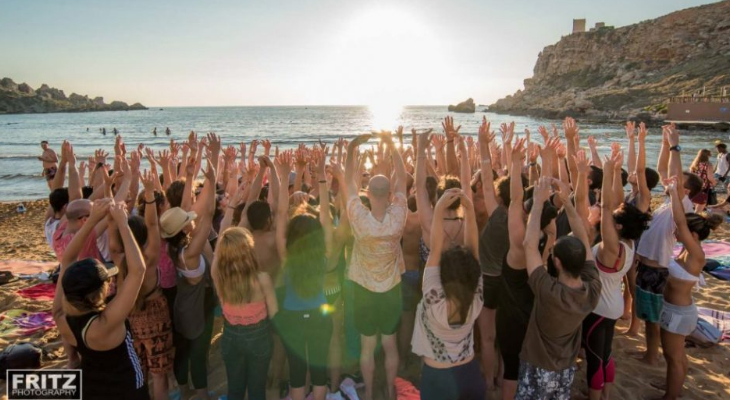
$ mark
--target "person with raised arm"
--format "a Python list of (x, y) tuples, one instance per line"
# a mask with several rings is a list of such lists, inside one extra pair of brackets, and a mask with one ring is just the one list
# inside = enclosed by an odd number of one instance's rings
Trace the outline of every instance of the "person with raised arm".
[(272, 281), (268, 274), (260, 269), (255, 254), (253, 237), (248, 230), (238, 227), (232, 227), (223, 231), (217, 241), (211, 274), (222, 309), (224, 319), (221, 346), (223, 360), (225, 365), (228, 385), (228, 400), (244, 400), (247, 393), (250, 400), (265, 400), (267, 375), (273, 350), (273, 342), (271, 322), (278, 310), (276, 298)]
[[(419, 211), (418, 215), (421, 226), (422, 236), (420, 247), (421, 262), (426, 263), (431, 246), (430, 240), (433, 217), (433, 207), (426, 184), (427, 177), (426, 164), (426, 156), (427, 144), (430, 139), (430, 131), (420, 134), (417, 151), (415, 184), (416, 188), (416, 204)], [(447, 247), (463, 244), (464, 219), (459, 213), (460, 202), (454, 202), (444, 215), (444, 221), (441, 225), (445, 231), (441, 237)], [(440, 178), (437, 188), (437, 199), (448, 189), (455, 188), (468, 189), (462, 184), (462, 180), (455, 175), (445, 175)], [(453, 129), (453, 121), (447, 117), (443, 126), (449, 130), (447, 134), (459, 140), (458, 132)], [(465, 160), (462, 166), (469, 168)], [(458, 170), (458, 160), (454, 159)]]
[[(668, 267), (676, 240), (674, 233), (676, 228), (672, 215), (672, 204), (668, 200), (653, 213), (652, 222), (639, 241), (636, 252), (638, 262), (636, 271), (636, 290), (635, 294), (636, 314), (646, 325), (646, 350), (641, 359), (645, 364), (656, 365), (659, 360), (660, 333), (659, 318), (662, 309), (664, 288), (669, 274)], [(670, 174), (678, 177), (677, 186), (683, 188), (682, 204), (685, 212), (693, 212), (691, 197), (700, 191), (702, 182), (696, 175), (682, 172), (681, 151), (679, 133), (674, 125), (663, 126), (663, 139), (659, 157), (658, 172), (665, 182)]]
[[(496, 373), (495, 368), (499, 362), (496, 345), (496, 317), (498, 300), (502, 285), (501, 275), (504, 258), (509, 250), (508, 209), (510, 202), (508, 190), (503, 190), (499, 193), (507, 196), (500, 196), (496, 194), (491, 156), (489, 146), (494, 139), (494, 133), (490, 132), (490, 125), (485, 116), (479, 129), (479, 141), (481, 161), (481, 168), (480, 172), (482, 192), (488, 220), (479, 238), (479, 258), (483, 283), (484, 306), (480, 313), (477, 323), (480, 331), (482, 365), (487, 391), (493, 391), (497, 385), (495, 381)], [(498, 180), (501, 186), (509, 185), (509, 177)]]
[[(123, 203), (114, 203), (112, 199), (102, 199), (95, 202), (87, 221), (71, 241), (63, 257), (53, 305), (54, 319), (62, 337), (78, 350), (81, 355), (80, 367), (83, 373), (82, 395), (84, 399), (150, 399), (138, 357), (133, 348), (132, 336), (127, 324), (127, 318), (133, 309), (145, 276), (145, 264), (143, 256), (127, 223), (127, 215)], [(108, 268), (95, 259), (87, 258), (77, 261), (86, 240), (92, 234), (94, 226), (105, 217), (108, 212), (118, 225), (121, 238), (124, 244), (128, 272), (125, 280), (116, 290), (116, 295), (110, 302), (106, 302), (112, 277), (118, 272), (116, 267)]]
[[(531, 206), (526, 208), (526, 204), (534, 204), (534, 202), (523, 203), (524, 191), (522, 173), (525, 155), (525, 139), (518, 139), (511, 148), (510, 183), (510, 201), (508, 211), (508, 225), (509, 249), (504, 259), (501, 272), (502, 286), (498, 301), (496, 317), (496, 335), (504, 365), (502, 395), (503, 400), (513, 399), (517, 388), (517, 380), (519, 376), (519, 359), (532, 308), (533, 294), (528, 283), (528, 275), (525, 268), (525, 256), (523, 245), (527, 212), (532, 213)], [(555, 210), (551, 206), (541, 208), (539, 232), (543, 232), (548, 243), (554, 240), (554, 228)], [(550, 250), (546, 245), (545, 253)]]
[(329, 207), (329, 193), (326, 180), (320, 182), (321, 201), (324, 206), (319, 209), (319, 216), (309, 213), (305, 207), (299, 207), (294, 210), (294, 215), (289, 219), (289, 198), (287, 194), (288, 182), (286, 178), (292, 170), (292, 152), (283, 152), (276, 161), (276, 168), (279, 175), (280, 191), (277, 208), (276, 230), (277, 248), (283, 263), (284, 297), (275, 321), (276, 328), (286, 350), (289, 365), (290, 385), (290, 395), (293, 400), (304, 400), (306, 393), (306, 380), (308, 371), (313, 388), (312, 392), (315, 400), (324, 400), (327, 393), (327, 366), (332, 328), (332, 318), (324, 292), (324, 278), (333, 246), (333, 230)]
[(38, 161), (42, 161), (43, 169), (43, 175), (47, 183), (50, 190), (53, 190), (53, 182), (56, 174), (58, 170), (58, 159), (57, 155), (55, 151), (49, 147), (49, 141), (44, 140), (39, 144), (43, 150), (42, 156), (37, 157)]
[(405, 227), (407, 212), (406, 185), (407, 175), (400, 152), (396, 150), (389, 132), (379, 134), (381, 139), (391, 151), (395, 173), (393, 186), (388, 177), (381, 175), (373, 176), (369, 181), (367, 195), (371, 208), (367, 209), (360, 198), (355, 177), (357, 166), (356, 150), (358, 146), (368, 141), (373, 135), (369, 134), (358, 136), (348, 146), (345, 183), (342, 187), (347, 203), (347, 211), (354, 238), (353, 251), (347, 277), (354, 282), (354, 295), (355, 325), (361, 336), (361, 351), (360, 364), (365, 384), (365, 400), (372, 400), (375, 365), (374, 354), (379, 335), (385, 352), (385, 364), (388, 399), (395, 399), (395, 382), (399, 361), (396, 334), (402, 309), (401, 276), (405, 269), (402, 248), (400, 243)]
[[(146, 267), (145, 275), (133, 310), (129, 315), (129, 324), (134, 340), (134, 347), (140, 360), (145, 377), (149, 371), (152, 377), (154, 400), (163, 400), (167, 398), (168, 392), (167, 374), (172, 371), (174, 355), (172, 324), (168, 303), (159, 286), (158, 263), (159, 265), (161, 241), (158, 220), (153, 175), (146, 171), (141, 178), (144, 188), (144, 201), (147, 206), (143, 217), (138, 215), (129, 216), (127, 224), (143, 254)], [(119, 228), (114, 218), (109, 218), (109, 236), (110, 252), (115, 265), (119, 267), (116, 284), (121, 287), (128, 274), (128, 264), (125, 254), (124, 244), (119, 235)]]
[(624, 312), (624, 298), (621, 292), (623, 278), (633, 265), (635, 242), (647, 228), (651, 217), (637, 208), (616, 198), (616, 187), (621, 187), (621, 167), (623, 154), (619, 152), (603, 161), (603, 178), (601, 206), (601, 242), (592, 247), (592, 252), (597, 266), (602, 289), (598, 304), (583, 322), (583, 345), (586, 349), (587, 373), (590, 400), (608, 399), (615, 374), (615, 366), (612, 354), (612, 343), (615, 324)]
[(668, 278), (664, 290), (663, 305), (659, 318), (659, 323), (661, 330), (661, 341), (664, 357), (667, 363), (666, 382), (666, 390), (662, 400), (673, 400), (679, 398), (688, 369), (688, 362), (685, 350), (685, 338), (693, 332), (697, 324), (698, 312), (692, 296), (692, 291), (697, 284), (705, 264), (705, 253), (700, 243), (723, 222), (724, 218), (718, 214), (710, 214), (706, 216), (686, 212), (678, 188), (679, 181), (676, 176), (667, 181), (667, 191), (671, 200), (671, 211), (676, 229), (676, 237), (684, 247), (678, 256), (670, 259), (668, 266)]
[[(175, 330), (180, 334), (175, 344), (176, 350), (174, 366), (175, 375), (183, 398), (190, 395), (188, 387), (188, 372), (191, 376), (196, 395), (205, 400), (209, 398), (207, 387), (207, 358), (212, 334), (214, 310), (216, 302), (209, 267), (213, 252), (208, 239), (212, 229), (212, 223), (215, 207), (216, 171), (212, 165), (217, 165), (217, 157), (220, 150), (220, 138), (210, 133), (208, 147), (207, 168), (205, 172), (205, 183), (196, 203), (191, 205), (193, 197), (192, 188), (194, 166), (191, 162), (186, 168), (186, 190), (182, 196), (182, 207), (173, 207), (166, 211), (160, 218), (161, 237), (166, 241), (168, 254), (178, 272), (177, 290), (173, 315)], [(186, 211), (194, 207), (201, 213)]]
[[(529, 217), (523, 244), (529, 286), (534, 294), (534, 303), (520, 356), (519, 381), (515, 400), (569, 400), (571, 388), (576, 368), (575, 363), (581, 343), (581, 327), (584, 319), (595, 307), (601, 294), (601, 285), (588, 238), (582, 221), (568, 197), (569, 189), (564, 183), (550, 177), (542, 177), (533, 193), (534, 204)], [(557, 278), (549, 274), (539, 247), (541, 222), (539, 216), (549, 197), (552, 182), (560, 187), (559, 195), (564, 205), (574, 236), (564, 236), (558, 239), (550, 252), (557, 273)]]
[[(431, 235), (434, 244), (424, 271), (423, 288), (423, 298), (419, 304), (412, 342), (413, 352), (423, 358), (420, 389), (422, 399), (447, 400), (480, 400), (484, 398), (486, 388), (474, 351), (474, 341), (473, 328), (483, 306), (482, 279), (478, 259), (478, 230), (472, 202), (460, 189), (448, 189), (436, 205)], [(445, 247), (443, 243), (443, 214), (458, 199), (465, 209), (467, 225), (464, 231), (464, 246)]]

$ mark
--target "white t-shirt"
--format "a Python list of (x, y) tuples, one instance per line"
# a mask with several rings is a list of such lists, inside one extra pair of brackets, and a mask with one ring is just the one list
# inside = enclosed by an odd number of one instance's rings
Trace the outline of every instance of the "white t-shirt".
[(60, 223), (60, 219), (56, 219), (52, 217), (45, 221), (44, 227), (44, 231), (47, 242), (52, 252), (54, 251), (53, 246), (53, 236)]
[(430, 358), (436, 361), (453, 364), (466, 360), (474, 355), (474, 349), (473, 326), (483, 306), (483, 291), (482, 280), (480, 276), (476, 292), (470, 309), (464, 323), (459, 326), (452, 326), (448, 320), (448, 304), (444, 290), (440, 280), (440, 267), (428, 267), (424, 269), (423, 284), (423, 297), (418, 305), (412, 341), (412, 351), (417, 355)]
[(727, 159), (729, 155), (728, 153), (724, 153), (722, 154), (718, 154), (717, 159), (717, 166), (716, 173), (720, 175), (725, 175), (730, 167), (730, 164)]
[[(662, 268), (667, 268), (672, 257), (674, 247), (677, 241), (674, 234), (676, 227), (673, 217), (671, 203), (668, 197), (664, 204), (654, 212), (652, 220), (648, 229), (642, 235), (636, 253), (648, 259), (656, 261)], [(693, 204), (687, 196), (683, 196), (682, 203), (686, 213), (693, 212), (694, 208)]]

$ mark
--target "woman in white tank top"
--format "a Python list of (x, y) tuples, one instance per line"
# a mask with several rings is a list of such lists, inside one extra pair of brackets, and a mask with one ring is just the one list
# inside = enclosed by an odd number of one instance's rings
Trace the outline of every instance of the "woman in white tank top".
[(623, 314), (624, 300), (621, 289), (623, 278), (630, 269), (634, 259), (634, 241), (638, 239), (646, 228), (651, 217), (634, 206), (626, 203), (617, 204), (623, 197), (623, 188), (621, 178), (621, 167), (624, 156), (619, 152), (604, 162), (602, 190), (601, 231), (602, 242), (593, 246), (593, 252), (599, 272), (599, 277), (602, 284), (601, 296), (595, 309), (583, 322), (583, 341), (586, 354), (590, 400), (607, 398), (614, 375), (614, 365), (611, 353), (613, 334), (616, 321)]

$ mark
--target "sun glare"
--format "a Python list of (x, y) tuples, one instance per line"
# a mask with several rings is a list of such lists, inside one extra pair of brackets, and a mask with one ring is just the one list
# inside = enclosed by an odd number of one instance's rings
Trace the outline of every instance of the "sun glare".
[(448, 69), (442, 57), (434, 57), (441, 47), (441, 39), (435, 35), (427, 20), (414, 11), (398, 6), (380, 6), (358, 10), (351, 18), (342, 21), (339, 31), (333, 39), (333, 45), (327, 59), (327, 69), (320, 72), (331, 90), (336, 90), (340, 99), (351, 99), (356, 103), (369, 105), (373, 118), (374, 128), (392, 129), (404, 104), (423, 104), (422, 99), (432, 88), (434, 77), (448, 76)]

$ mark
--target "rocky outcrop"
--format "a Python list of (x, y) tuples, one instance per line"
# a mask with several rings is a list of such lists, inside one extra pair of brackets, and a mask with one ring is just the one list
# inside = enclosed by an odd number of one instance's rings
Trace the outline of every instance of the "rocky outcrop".
[(620, 28), (602, 28), (587, 32), (576, 33), (563, 37), (558, 43), (545, 47), (538, 57), (533, 76), (524, 81), (524, 89), (504, 98), (489, 106), (489, 110), (493, 112), (553, 118), (568, 116), (596, 120), (624, 119), (635, 117), (662, 119), (669, 97), (700, 92), (705, 88), (707, 95), (714, 94), (719, 95), (724, 86), (730, 86), (730, 0), (683, 10), (659, 18)]
[(25, 83), (17, 84), (10, 78), (3, 78), (0, 82), (0, 114), (21, 113), (79, 112), (94, 111), (113, 111), (144, 110), (148, 108), (137, 102), (130, 107), (126, 102), (114, 101), (109, 104), (105, 104), (102, 97), (97, 97), (92, 100), (87, 96), (74, 93), (67, 97), (63, 91), (44, 84), (36, 90)]
[(452, 105), (448, 105), (448, 112), (467, 113), (474, 113), (476, 109), (476, 106), (473, 99), (471, 97), (465, 101), (457, 104), (456, 106)]

